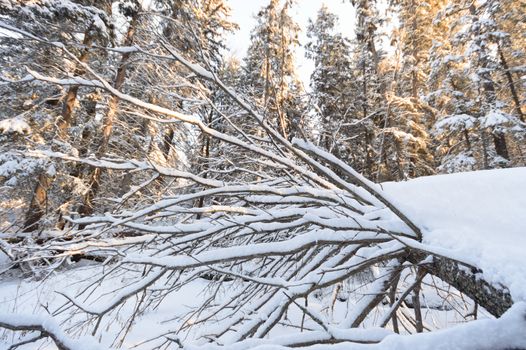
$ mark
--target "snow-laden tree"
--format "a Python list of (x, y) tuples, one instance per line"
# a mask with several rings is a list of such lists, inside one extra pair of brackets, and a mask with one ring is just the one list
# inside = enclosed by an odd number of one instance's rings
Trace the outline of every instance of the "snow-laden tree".
[(499, 2), (468, 2), (450, 3), (439, 15), (436, 22), (445, 21), (449, 22), (449, 38), (434, 45), (434, 59), (432, 63), (432, 76), (436, 81), (438, 71), (443, 73), (443, 78), (438, 80), (442, 86), (431, 97), (440, 113), (440, 117), (435, 127), (444, 155), (441, 162), (441, 169), (445, 171), (454, 171), (465, 168), (477, 169), (512, 166), (523, 162), (521, 140), (524, 134), (524, 124), (521, 120), (521, 112), (516, 83), (511, 73), (502, 46), (509, 46), (510, 35), (500, 29), (499, 20), (502, 8)]
[[(79, 87), (74, 85), (58, 89), (33, 82), (26, 84), (15, 83), (27, 76), (28, 70), (35, 69), (50, 73), (63, 72), (72, 76), (83, 74), (82, 69), (76, 61), (87, 62), (91, 59), (88, 47), (95, 44), (106, 46), (112, 38), (112, 28), (107, 11), (107, 3), (86, 1), (43, 1), (39, 2), (5, 1), (0, 8), (3, 17), (3, 21), (20, 29), (29, 31), (35, 35), (34, 40), (21, 44), (20, 35), (7, 29), (0, 38), (2, 54), (2, 105), (4, 122), (11, 120), (27, 123), (31, 129), (30, 135), (20, 139), (16, 147), (9, 142), (0, 162), (5, 169), (4, 174), (8, 180), (6, 196), (11, 196), (14, 201), (19, 203), (16, 207), (17, 220), (5, 220), (11, 224), (22, 227), (27, 231), (34, 231), (43, 217), (61, 204), (72, 189), (68, 184), (71, 180), (68, 174), (71, 170), (64, 166), (60, 168), (52, 162), (35, 161), (24, 156), (24, 150), (35, 145), (71, 152), (71, 142), (80, 134), (77, 126), (88, 113), (74, 112), (82, 96), (84, 106), (88, 111), (92, 99), (91, 95), (79, 91)], [(72, 53), (75, 59), (61, 55), (59, 47), (50, 47), (37, 38), (41, 37), (63, 43)], [(20, 212), (26, 208), (20, 202), (29, 204), (25, 215)], [(56, 195), (48, 197), (48, 191), (53, 191)]]
[(354, 103), (354, 95), (359, 87), (353, 81), (352, 64), (350, 57), (350, 44), (341, 34), (335, 32), (338, 18), (335, 14), (330, 13), (328, 8), (324, 5), (319, 10), (316, 20), (309, 23), (307, 34), (310, 40), (306, 46), (306, 56), (314, 61), (314, 70), (311, 76), (311, 85), (312, 91), (310, 95), (316, 114), (319, 119), (319, 144), (329, 152), (351, 164), (355, 169), (363, 170), (365, 166), (363, 155), (368, 150), (365, 140), (361, 135), (364, 130), (363, 125), (357, 120), (358, 112)]
[[(369, 177), (379, 177), (381, 164), (377, 164), (378, 155), (382, 153), (381, 142), (376, 142), (382, 139), (379, 134), (386, 129), (385, 125), (387, 108), (385, 96), (386, 90), (385, 72), (381, 67), (381, 62), (384, 57), (384, 53), (379, 45), (380, 39), (380, 31), (383, 21), (378, 9), (376, 1), (372, 0), (351, 1), (356, 9), (356, 36), (352, 43), (352, 51), (351, 58), (354, 83), (358, 86), (354, 94), (354, 108), (357, 112), (357, 125), (363, 129), (362, 134), (365, 150), (361, 154), (363, 165), (363, 174)], [(385, 175), (384, 179), (390, 177)]]
[(263, 110), (264, 114), (280, 131), (283, 136), (290, 139), (295, 135), (299, 134), (298, 128), (301, 128), (302, 116), (302, 98), (303, 90), (296, 74), (295, 61), (295, 51), (299, 43), (298, 38), (299, 26), (290, 15), (290, 8), (294, 5), (294, 1), (288, 0), (282, 4), (277, 0), (270, 0), (268, 5), (262, 8), (257, 15), (257, 23), (251, 34), (251, 41), (244, 62), (244, 83), (250, 91), (253, 101), (257, 102), (257, 108)]
[[(45, 1), (40, 3), (12, 2), (1, 9), (7, 15), (5, 23), (30, 32), (35, 36), (34, 41), (20, 46), (20, 34), (12, 31), (1, 39), (5, 46), (5, 67), (11, 70), (4, 73), (5, 107), (12, 109), (4, 116), (10, 120), (27, 122), (33, 132), (26, 138), (17, 138), (18, 142), (27, 141), (17, 149), (11, 143), (3, 159), (5, 180), (15, 184), (10, 172), (25, 170), (24, 181), (12, 187), (12, 193), (23, 196), (18, 202), (18, 210), (27, 212), (15, 222), (12, 217), (7, 222), (28, 231), (56, 226), (63, 229), (63, 215), (86, 215), (98, 211), (103, 212), (121, 204), (107, 198), (128, 198), (127, 194), (139, 192), (146, 196), (165, 190), (168, 183), (155, 174), (114, 173), (102, 171), (89, 165), (55, 163), (26, 157), (25, 151), (35, 140), (42, 150), (58, 151), (85, 157), (133, 157), (151, 160), (158, 164), (186, 168), (196, 155), (188, 151), (188, 143), (199, 136), (197, 130), (145, 119), (138, 119), (132, 115), (143, 112), (120, 101), (118, 97), (104, 94), (98, 89), (84, 89), (75, 84), (59, 88), (34, 82), (26, 84), (20, 82), (29, 69), (52, 75), (61, 72), (71, 77), (87, 73), (81, 66), (86, 63), (97, 69), (97, 73), (112, 83), (114, 88), (155, 103), (165, 103), (174, 109), (206, 115), (211, 108), (206, 103), (207, 94), (198, 81), (196, 87), (188, 69), (176, 63), (163, 64), (155, 57), (142, 58), (137, 55), (133, 45), (149, 47), (152, 53), (162, 48), (163, 43), (167, 42), (185, 52), (185, 56), (200, 62), (208, 62), (213, 67), (219, 65), (223, 34), (235, 27), (227, 20), (229, 8), (221, 1), (204, 0), (183, 2), (161, 1), (143, 3), (132, 1), (104, 2), (75, 2)], [(60, 47), (43, 45), (43, 37), (65, 45), (73, 55), (65, 56), (56, 52)], [(152, 190), (144, 192), (139, 190), (144, 183), (152, 184)], [(34, 191), (17, 191), (29, 182)], [(21, 88), (27, 89), (28, 96), (24, 98)], [(109, 23), (118, 23), (118, 29)], [(17, 107), (22, 101), (26, 106)]]
[(429, 130), (434, 121), (435, 113), (425, 100), (428, 90), (427, 82), (429, 71), (429, 50), (435, 35), (432, 25), (433, 20), (440, 6), (440, 2), (434, 1), (391, 1), (391, 11), (399, 19), (399, 23), (391, 36), (391, 44), (395, 52), (387, 58), (385, 63), (389, 68), (390, 82), (387, 87), (386, 96), (388, 105), (381, 144), (381, 162), (385, 172), (390, 173), (390, 177), (398, 180), (433, 174), (435, 165)]

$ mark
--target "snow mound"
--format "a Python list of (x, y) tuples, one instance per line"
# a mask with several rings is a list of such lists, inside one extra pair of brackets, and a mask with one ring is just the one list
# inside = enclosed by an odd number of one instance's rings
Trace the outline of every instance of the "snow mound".
[(526, 168), (513, 168), (423, 177), (399, 183), (386, 183), (382, 186), (388, 197), (395, 204), (422, 229), (425, 243), (438, 247), (446, 248), (474, 263), (483, 270), (484, 279), (495, 284), (502, 284), (508, 287), (515, 302), (526, 301)]

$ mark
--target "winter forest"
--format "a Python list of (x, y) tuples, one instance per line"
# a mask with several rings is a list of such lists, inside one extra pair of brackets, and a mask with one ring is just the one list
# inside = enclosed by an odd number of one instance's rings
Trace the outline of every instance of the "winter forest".
[[(0, 349), (277, 350), (427, 349), (526, 350), (526, 0), (326, 0), (305, 27), (294, 16), (308, 0), (266, 0), (263, 6), (250, 5), (255, 18), (246, 52), (240, 58), (230, 53), (226, 40), (241, 31), (232, 14), (234, 4), (227, 0), (0, 0)], [(353, 11), (334, 14), (326, 4), (345, 1)], [(298, 60), (308, 60), (313, 66), (310, 77), (299, 74)], [(339, 24), (353, 22), (353, 35), (342, 34)]]

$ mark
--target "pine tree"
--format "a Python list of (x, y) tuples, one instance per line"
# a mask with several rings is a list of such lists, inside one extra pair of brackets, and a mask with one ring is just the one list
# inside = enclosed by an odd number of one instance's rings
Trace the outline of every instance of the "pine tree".
[[(391, 173), (390, 177), (397, 180), (432, 174), (434, 170), (434, 161), (431, 146), (431, 138), (428, 132), (434, 121), (434, 112), (425, 100), (428, 90), (426, 83), (429, 73), (429, 53), (435, 33), (430, 28), (440, 4), (436, 1), (392, 1), (391, 4), (400, 21), (399, 26), (393, 33), (391, 40), (395, 47), (395, 53), (386, 63), (390, 68), (391, 83), (388, 89), (387, 99), (388, 103), (386, 119), (387, 128), (382, 131), (384, 139), (381, 146), (385, 167)], [(388, 162), (389, 153), (395, 154), (395, 161)]]
[[(1, 10), (7, 23), (15, 28), (29, 32), (39, 38), (55, 42), (60, 42), (76, 57), (77, 61), (62, 54), (62, 49), (37, 40), (27, 41), (22, 47), (16, 38), (2, 37), (6, 71), (10, 82), (28, 75), (24, 66), (45, 74), (51, 74), (62, 71), (73, 76), (83, 74), (81, 64), (87, 62), (89, 58), (88, 48), (95, 43), (104, 45), (112, 39), (112, 26), (105, 10), (106, 2), (77, 1), (45, 1), (40, 4), (13, 1), (7, 6), (3, 6)], [(27, 119), (32, 128), (31, 138), (42, 144), (42, 140), (52, 140), (57, 137), (57, 142), (45, 144), (43, 148), (66, 151), (71, 149), (71, 143), (75, 136), (75, 130), (71, 129), (77, 126), (78, 121), (74, 111), (79, 99), (79, 87), (74, 85), (64, 90), (58, 90), (42, 83), (11, 83), (6, 86), (6, 95), (15, 97), (16, 103), (9, 103), (10, 98), (5, 100), (10, 106), (10, 114), (18, 114), (18, 118)], [(67, 176), (63, 176), (59, 166), (52, 162), (37, 161), (35, 166), (23, 173), (24, 181), (33, 178), (33, 192), (28, 194), (31, 198), (24, 222), (19, 224), (27, 231), (35, 230), (40, 219), (61, 201), (68, 191), (67, 184)], [(23, 156), (19, 163), (30, 164), (33, 160)], [(47, 194), (52, 189), (58, 195), (51, 197)], [(25, 100), (24, 104), (16, 108), (18, 102)]]
[[(449, 45), (451, 52), (442, 54), (441, 63), (434, 62), (435, 72), (442, 71), (447, 78), (441, 80), (446, 84), (439, 93), (450, 97), (440, 99), (435, 95), (435, 101), (446, 101), (450, 107), (437, 123), (437, 133), (440, 139), (447, 141), (443, 148), (447, 152), (442, 162), (442, 169), (452, 171), (462, 168), (462, 164), (471, 164), (470, 169), (476, 169), (509, 166), (521, 161), (519, 156), (512, 153), (522, 154), (519, 140), (524, 133), (517, 107), (518, 94), (516, 89), (501, 88), (512, 82), (510, 86), (516, 86), (512, 76), (506, 74), (506, 59), (501, 54), (502, 40), (509, 36), (499, 30), (495, 15), (498, 9), (497, 2), (487, 2), (483, 4), (473, 3), (450, 4), (443, 12), (450, 22)], [(455, 70), (437, 68), (442, 65), (456, 66)], [(443, 137), (447, 133), (459, 136), (453, 137)], [(511, 152), (510, 145), (515, 145), (516, 152)], [(500, 91), (507, 91), (503, 95)]]
[[(199, 83), (195, 86), (187, 69), (176, 63), (158, 65), (159, 69), (152, 70), (151, 60), (135, 60), (133, 45), (137, 45), (159, 55), (169, 54), (163, 46), (172, 46), (183, 52), (189, 60), (220, 65), (224, 33), (236, 27), (227, 19), (229, 9), (222, 0), (203, 0), (199, 1), (159, 1), (150, 3), (150, 11), (136, 1), (125, 1), (112, 8), (111, 2), (89, 2), (45, 1), (46, 7), (14, 2), (10, 9), (2, 8), (12, 25), (42, 37), (42, 42), (29, 42), (31, 50), (18, 46), (20, 41), (4, 38), (10, 45), (4, 50), (12, 54), (23, 52), (27, 55), (32, 69), (46, 76), (82, 76), (93, 80), (93, 75), (83, 69), (82, 64), (86, 63), (115, 88), (138, 97), (147, 96), (149, 101), (187, 112), (208, 113), (208, 107), (204, 109), (202, 92), (207, 88)], [(176, 165), (182, 170), (192, 159), (179, 157), (195, 131), (184, 127), (180, 130), (174, 125), (144, 121), (133, 114), (142, 111), (128, 111), (126, 103), (122, 104), (116, 96), (111, 96), (98, 89), (71, 87), (57, 93), (57, 88), (40, 82), (33, 84), (43, 91), (38, 95), (54, 97), (44, 104), (31, 85), (21, 83), (9, 85), (6, 95), (13, 96), (12, 89), (21, 87), (32, 91), (32, 99), (37, 100), (39, 108), (47, 113), (46, 127), (34, 127), (41, 132), (33, 137), (51, 141), (57, 134), (60, 148), (47, 141), (41, 148), (76, 155), (82, 157), (145, 158), (161, 165)], [(60, 208), (61, 215), (88, 215), (95, 211), (107, 211), (120, 204), (104, 202), (103, 198), (120, 198), (133, 188), (149, 181), (151, 175), (126, 173), (116, 181), (115, 174), (84, 164), (76, 165), (50, 162), (51, 167), (40, 161), (32, 161), (31, 174), (36, 185), (24, 225), (28, 230), (36, 230), (44, 217), (50, 218), (44, 227), (56, 225), (57, 211), (48, 208)], [(12, 80), (20, 79), (26, 72), (7, 54), (1, 58), (12, 61), (13, 73), (6, 77)], [(48, 44), (47, 40), (63, 43), (79, 62), (68, 58), (58, 48)], [(52, 28), (45, 26), (38, 16), (48, 16), (42, 19), (57, 22), (57, 28), (63, 28), (64, 33), (58, 33)], [(125, 23), (126, 31), (115, 36), (111, 22)], [(149, 187), (158, 189), (163, 183), (155, 180)], [(162, 93), (169, 92), (170, 98), (159, 99)], [(34, 21), (22, 21), (28, 15), (33, 16)], [(39, 62), (40, 58), (48, 60), (55, 57), (57, 61)], [(162, 36), (164, 45), (151, 44), (159, 41)], [(65, 222), (58, 220), (58, 226), (62, 228)], [(12, 156), (1, 160), (9, 163)], [(30, 158), (23, 157), (23, 162), (28, 163)], [(41, 54), (47, 50), (57, 52)], [(22, 101), (20, 93), (16, 101)], [(29, 126), (35, 125), (30, 119)], [(99, 49), (109, 47), (107, 51)]]
[(381, 165), (376, 160), (383, 151), (383, 138), (380, 131), (386, 128), (386, 120), (387, 105), (385, 99), (386, 85), (384, 73), (381, 69), (381, 62), (384, 55), (382, 51), (378, 49), (379, 29), (383, 22), (379, 14), (376, 2), (369, 0), (351, 1), (356, 9), (356, 37), (353, 43), (352, 64), (353, 79), (358, 87), (355, 94), (354, 108), (357, 112), (356, 117), (356, 127), (361, 129), (363, 151), (360, 151), (363, 166), (359, 168), (369, 178), (385, 177), (379, 173)]
[(310, 41), (306, 46), (306, 56), (314, 61), (314, 70), (311, 76), (311, 85), (312, 91), (311, 95), (320, 124), (319, 135), (319, 144), (334, 155), (348, 162), (357, 169), (363, 169), (363, 164), (361, 154), (364, 150), (364, 145), (359, 143), (360, 128), (354, 127), (357, 111), (353, 103), (353, 95), (357, 88), (353, 81), (350, 56), (350, 46), (347, 40), (339, 33), (334, 33), (337, 22), (337, 16), (329, 12), (325, 5), (320, 8), (315, 22), (310, 21), (308, 28), (307, 35)]
[[(130, 27), (122, 45), (129, 48), (134, 42), (143, 47), (161, 38), (162, 47), (158, 49), (160, 54), (169, 54), (173, 50), (184, 53), (184, 57), (190, 61), (210, 64), (207, 68), (217, 72), (221, 60), (220, 51), (223, 46), (223, 35), (236, 27), (228, 19), (229, 9), (223, 0), (202, 0), (200, 1), (156, 1), (153, 10), (160, 11), (163, 15), (161, 23), (154, 11), (141, 14), (133, 9), (126, 8), (122, 10), (130, 19)], [(124, 84), (122, 88), (139, 97), (146, 93), (150, 102), (164, 104), (185, 113), (196, 113), (206, 120), (211, 108), (203, 103), (211, 96), (206, 91), (207, 87), (195, 81), (187, 69), (178, 63), (163, 64), (163, 69), (151, 72), (148, 65), (137, 64), (128, 68), (129, 84)], [(147, 157), (158, 165), (175, 167), (181, 170), (191, 167), (200, 154), (191, 150), (200, 148), (193, 135), (199, 134), (197, 130), (189, 130), (186, 126), (179, 128), (175, 125), (166, 125), (148, 122), (136, 126), (147, 139), (146, 146), (142, 148), (142, 152), (136, 153), (137, 158)], [(136, 135), (130, 135), (126, 129), (135, 124), (136, 118), (124, 113), (119, 118), (125, 122), (126, 128), (120, 130), (120, 136), (114, 139), (120, 144), (113, 149), (118, 150), (124, 140), (129, 140), (132, 149)], [(133, 180), (125, 177), (119, 187), (112, 192), (122, 194), (149, 179), (134, 176)], [(162, 179), (153, 183), (154, 190), (160, 190), (166, 185)], [(125, 52), (122, 56), (122, 63), (128, 59)], [(157, 97), (162, 95), (172, 97), (161, 99)], [(117, 152), (113, 153), (125, 157), (127, 155)], [(97, 178), (91, 175), (91, 184)], [(135, 145), (136, 149), (141, 149), (140, 145)], [(127, 63), (120, 67), (131, 66)], [(84, 200), (85, 206), (88, 201)]]
[(270, 0), (269, 5), (263, 8), (258, 14), (258, 22), (252, 32), (251, 41), (245, 60), (245, 84), (251, 88), (250, 95), (257, 101), (258, 105), (271, 125), (275, 126), (285, 138), (291, 138), (294, 133), (293, 127), (298, 125), (293, 119), (301, 119), (302, 114), (301, 107), (301, 99), (302, 89), (295, 72), (295, 50), (298, 44), (298, 37), (299, 27), (288, 13), (293, 4), (292, 0), (288, 0), (280, 7), (280, 0)]

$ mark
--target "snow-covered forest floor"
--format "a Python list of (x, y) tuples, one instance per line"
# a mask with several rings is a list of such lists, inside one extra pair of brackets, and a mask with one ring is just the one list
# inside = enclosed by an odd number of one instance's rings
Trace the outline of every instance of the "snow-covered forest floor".
[[(499, 319), (495, 319), (482, 309), (477, 310), (476, 317), (480, 320), (474, 321), (473, 303), (467, 300), (460, 302), (458, 291), (434, 277), (424, 278), (420, 299), (423, 306), (425, 327), (430, 330), (447, 327), (447, 330), (409, 336), (402, 328), (401, 335), (389, 335), (392, 331), (378, 328), (375, 332), (378, 339), (386, 338), (377, 345), (340, 343), (332, 349), (372, 348), (377, 349), (512, 349), (526, 348), (526, 253), (526, 222), (523, 217), (526, 210), (526, 167), (425, 177), (403, 182), (381, 184), (384, 194), (422, 228), (424, 245), (430, 250), (482, 268), (484, 279), (494, 284), (501, 283), (509, 288), (515, 305)], [(81, 314), (72, 316), (70, 307), (61, 311), (67, 296), (72, 296), (87, 286), (99, 283), (99, 277), (112, 268), (111, 264), (106, 265), (85, 261), (80, 261), (41, 280), (17, 278), (16, 270), (2, 278), (0, 286), (0, 323), (7, 318), (14, 323), (19, 316), (21, 323), (41, 320), (49, 327), (60, 328), (45, 317), (54, 312), (56, 321), (72, 336), (85, 336), (90, 327), (81, 327), (86, 318)], [(159, 301), (156, 306), (140, 313), (127, 329), (128, 319), (135, 312), (133, 303), (127, 303), (104, 321), (102, 334), (95, 339), (87, 337), (72, 342), (74, 349), (104, 349), (121, 346), (125, 348), (152, 348), (159, 340), (158, 336), (184, 327), (192, 319), (182, 318), (215, 293), (214, 303), (219, 303), (240, 290), (244, 282), (225, 281), (219, 290), (211, 288), (208, 280), (199, 278)], [(341, 289), (329, 288), (315, 293), (308, 298), (309, 309), (317, 312), (328, 324), (340, 322), (346, 317), (345, 313), (371, 291), (365, 274), (342, 283)], [(278, 349), (281, 339), (302, 338), (302, 330), (287, 325), (300, 324), (307, 330), (320, 330), (320, 326), (307, 317), (302, 323), (303, 311), (298, 307), (292, 307), (281, 324), (268, 335), (273, 338), (272, 344), (265, 344), (265, 339), (233, 345), (233, 349), (253, 347)], [(127, 286), (127, 274), (121, 274), (112, 278), (105, 290), (97, 290), (101, 303), (115, 298), (115, 294)], [(205, 332), (199, 326), (179, 334), (187, 349), (211, 349), (216, 347), (205, 345), (202, 339), (192, 347), (192, 339)], [(0, 349), (16, 342), (14, 333), (3, 330), (0, 334)], [(43, 341), (22, 346), (17, 349), (56, 349), (53, 343)], [(363, 325), (366, 326), (388, 309), (390, 305), (382, 304), (378, 311), (370, 314)], [(130, 332), (122, 343), (114, 343), (120, 332)], [(409, 297), (406, 308), (401, 312), (411, 312)], [(368, 330), (363, 339), (370, 339), (372, 330)], [(9, 260), (2, 256), (2, 263), (7, 264)], [(96, 303), (89, 306), (97, 309)], [(359, 335), (355, 329), (353, 336)]]

